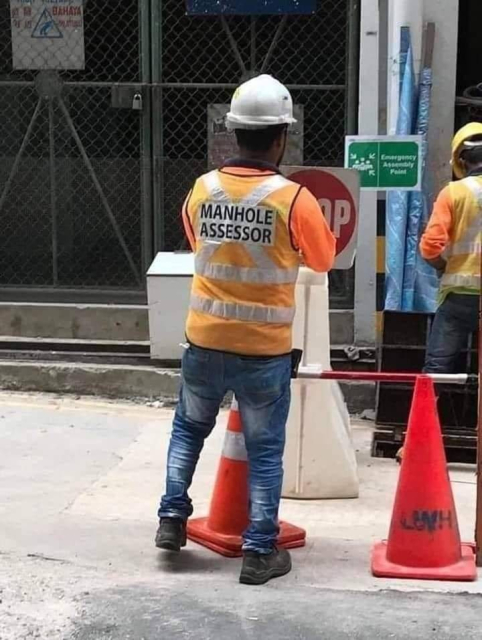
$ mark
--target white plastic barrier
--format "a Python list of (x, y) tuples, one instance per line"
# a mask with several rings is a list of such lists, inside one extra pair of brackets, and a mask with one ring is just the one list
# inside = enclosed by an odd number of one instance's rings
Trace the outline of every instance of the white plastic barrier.
[[(333, 381), (294, 380), (292, 384), (292, 401), (287, 428), (287, 442), (284, 462), (285, 470), (283, 490), (283, 497), (304, 499), (357, 498), (359, 493), (356, 459), (351, 440), (350, 429), (350, 419), (338, 383)], [(294, 325), (294, 347), (303, 349), (303, 365), (321, 365), (325, 370), (330, 367), (328, 278), (326, 274), (317, 274), (303, 267), (300, 272), (296, 290), (297, 312)]]
[(318, 274), (303, 266), (300, 270), (295, 291), (296, 306), (297, 310), (293, 326), (293, 347), (303, 351), (303, 364), (317, 364), (330, 369), (329, 303), (328, 284), (328, 274)]

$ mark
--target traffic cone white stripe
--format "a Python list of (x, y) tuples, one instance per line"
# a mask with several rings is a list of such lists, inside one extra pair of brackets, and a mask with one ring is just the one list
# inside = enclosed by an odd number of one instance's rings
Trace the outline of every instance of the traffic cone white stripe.
[(226, 432), (223, 449), (223, 457), (229, 459), (239, 461), (247, 461), (247, 452), (245, 442), (244, 434), (227, 430)]

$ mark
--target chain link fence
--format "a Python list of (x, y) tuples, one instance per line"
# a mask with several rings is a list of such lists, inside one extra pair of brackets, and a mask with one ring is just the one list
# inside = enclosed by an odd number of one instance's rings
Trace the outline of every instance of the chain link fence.
[(135, 83), (141, 81), (139, 8), (137, 0), (123, 0), (113, 3), (102, 0), (78, 0), (54, 2), (47, 0), (5, 0), (0, 8), (0, 110), (2, 125), (0, 140), (0, 219), (3, 225), (0, 240), (0, 285), (12, 287), (105, 288), (113, 287), (130, 288), (141, 287), (142, 228), (141, 219), (141, 120), (138, 112), (113, 107), (112, 90), (114, 83)]
[[(154, 251), (182, 249), (184, 236), (179, 214), (182, 202), (196, 177), (210, 168), (208, 159), (216, 142), (211, 130), (218, 124), (207, 118), (212, 106), (226, 107), (238, 82), (257, 72), (271, 73), (289, 86), (302, 113), (300, 164), (338, 166), (343, 164), (343, 141), (349, 116), (357, 104), (350, 103), (349, 58), (349, 9), (355, 0), (319, 0), (316, 15), (283, 17), (187, 16), (183, 0), (5, 0), (0, 7), (0, 109), (2, 128), (0, 139), (0, 287), (22, 287), (70, 289), (144, 289), (144, 271)], [(338, 276), (340, 295), (350, 295), (352, 282)], [(134, 110), (133, 96), (141, 97)]]

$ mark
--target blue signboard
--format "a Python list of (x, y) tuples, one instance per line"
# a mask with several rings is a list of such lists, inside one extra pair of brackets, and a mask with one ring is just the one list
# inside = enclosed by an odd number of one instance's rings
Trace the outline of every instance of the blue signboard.
[(187, 13), (190, 15), (217, 15), (221, 14), (230, 15), (261, 15), (308, 14), (315, 13), (316, 9), (316, 0), (186, 0), (187, 4)]

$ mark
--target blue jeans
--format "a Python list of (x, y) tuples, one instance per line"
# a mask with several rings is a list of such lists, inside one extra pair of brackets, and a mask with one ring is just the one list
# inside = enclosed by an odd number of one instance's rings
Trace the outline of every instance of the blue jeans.
[(457, 362), (461, 351), (466, 348), (470, 334), (477, 330), (479, 315), (479, 296), (467, 294), (457, 294), (453, 293), (448, 295), (436, 312), (427, 347), (427, 351), (424, 369), (424, 373), (464, 373), (455, 371)]
[(192, 515), (193, 509), (188, 493), (198, 459), (206, 438), (213, 429), (220, 406), (227, 391), (232, 391), (237, 399), (246, 443), (249, 465), (250, 524), (244, 535), (244, 550), (252, 550), (261, 553), (271, 553), (279, 531), (278, 514), (283, 474), (282, 460), (285, 443), (285, 433), (290, 401), (291, 355), (268, 358), (245, 357), (191, 346), (184, 352), (182, 364), (182, 383), (179, 401), (175, 414), (168, 455), (166, 493), (162, 498), (158, 517), (179, 517), (185, 520)]

